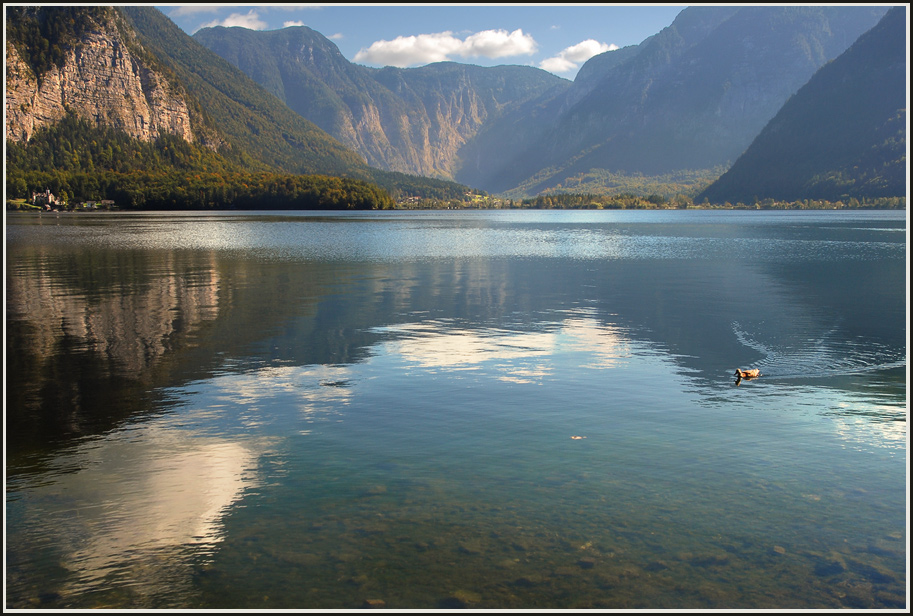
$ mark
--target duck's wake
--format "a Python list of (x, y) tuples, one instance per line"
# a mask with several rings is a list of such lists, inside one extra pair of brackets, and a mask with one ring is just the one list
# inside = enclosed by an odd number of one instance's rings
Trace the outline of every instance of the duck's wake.
[(732, 329), (739, 342), (760, 354), (763, 358), (752, 363), (752, 367), (759, 368), (763, 375), (782, 379), (830, 377), (902, 367), (906, 365), (905, 351), (884, 344), (839, 338), (837, 327), (803, 341), (796, 339), (784, 344), (762, 342), (745, 331), (738, 322), (732, 322)]

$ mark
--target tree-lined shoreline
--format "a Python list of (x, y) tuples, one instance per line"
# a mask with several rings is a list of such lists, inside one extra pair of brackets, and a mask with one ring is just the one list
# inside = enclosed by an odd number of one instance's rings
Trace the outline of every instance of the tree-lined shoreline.
[(172, 211), (223, 211), (228, 210), (251, 211), (278, 210), (442, 210), (718, 210), (906, 210), (906, 199), (902, 197), (839, 200), (835, 202), (822, 200), (778, 201), (767, 199), (753, 203), (696, 204), (686, 198), (672, 199), (626, 195), (611, 197), (592, 195), (552, 195), (550, 205), (545, 205), (542, 198), (515, 200), (492, 197), (479, 197), (471, 200), (451, 201), (433, 199), (401, 202), (396, 202), (356, 183), (347, 187), (330, 182), (294, 197), (286, 196), (281, 198), (271, 195), (262, 187), (255, 189), (255, 194), (248, 193), (241, 201), (225, 203), (215, 208), (212, 202), (204, 206), (206, 192), (200, 201), (188, 197), (183, 203), (174, 196), (160, 196), (148, 206), (127, 205), (110, 202), (79, 201), (53, 205), (36, 205), (25, 199), (9, 199), (6, 203), (7, 211), (35, 212)]

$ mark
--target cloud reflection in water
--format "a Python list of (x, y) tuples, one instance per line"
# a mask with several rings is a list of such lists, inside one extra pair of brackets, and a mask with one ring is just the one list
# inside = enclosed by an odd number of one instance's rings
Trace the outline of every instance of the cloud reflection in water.
[(85, 441), (56, 459), (52, 471), (25, 481), (34, 484), (27, 498), (32, 503), (24, 515), (42, 517), (32, 521), (34, 537), (21, 537), (11, 543), (27, 543), (11, 550), (39, 560), (43, 545), (51, 546), (62, 566), (73, 574), (60, 594), (79, 593), (115, 586), (112, 577), (139, 590), (145, 588), (150, 592), (176, 592), (171, 581), (188, 579), (187, 567), (191, 566), (190, 555), (211, 551), (223, 538), (224, 517), (247, 490), (257, 485), (257, 460), (266, 443), (205, 436), (189, 430), (174, 429), (173, 419), (162, 419), (112, 432), (105, 437)]
[(498, 379), (518, 383), (535, 383), (552, 374), (555, 370), (554, 361), (559, 355), (570, 353), (586, 353), (586, 361), (580, 368), (610, 368), (624, 361), (631, 354), (630, 343), (617, 328), (606, 326), (591, 318), (572, 317), (564, 319), (548, 330), (525, 332), (491, 328), (481, 329), (464, 329), (442, 321), (427, 321), (375, 329), (392, 337), (384, 346), (386, 354), (397, 354), (419, 367), (432, 370), (478, 370), (485, 364), (492, 368)]

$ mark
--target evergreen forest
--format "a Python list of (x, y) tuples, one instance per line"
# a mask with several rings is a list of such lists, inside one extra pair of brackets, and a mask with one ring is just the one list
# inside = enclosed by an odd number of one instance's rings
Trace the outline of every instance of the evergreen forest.
[(238, 161), (167, 134), (149, 143), (133, 139), (124, 133), (110, 128), (96, 128), (71, 114), (53, 126), (42, 129), (25, 145), (7, 141), (7, 199), (28, 199), (32, 193), (48, 190), (72, 206), (80, 202), (109, 200), (119, 209), (384, 209), (393, 207), (394, 201), (389, 192), (373, 183), (362, 180), (314, 174), (295, 174), (248, 170)]

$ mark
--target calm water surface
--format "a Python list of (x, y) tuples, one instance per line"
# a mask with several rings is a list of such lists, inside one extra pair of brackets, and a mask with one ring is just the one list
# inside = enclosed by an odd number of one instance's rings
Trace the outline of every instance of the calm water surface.
[[(6, 606), (10, 608), (679, 608), (907, 608), (907, 372), (905, 212), (489, 212), (114, 214), (6, 215)], [(734, 382), (736, 368), (760, 367), (762, 378)]]

